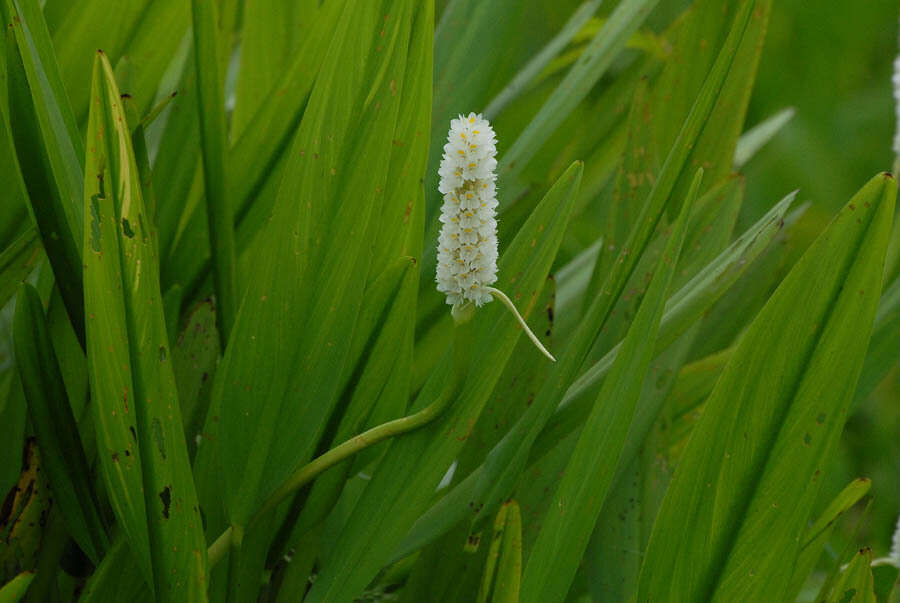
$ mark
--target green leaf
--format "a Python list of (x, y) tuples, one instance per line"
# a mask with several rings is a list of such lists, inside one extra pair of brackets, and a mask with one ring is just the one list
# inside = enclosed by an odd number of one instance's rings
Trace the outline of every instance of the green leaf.
[(872, 569), (874, 584), (873, 589), (876, 601), (896, 602), (896, 597), (900, 596), (900, 592), (897, 588), (900, 584), (900, 568), (888, 564), (874, 565), (873, 563)]
[[(11, 356), (12, 349), (6, 350), (7, 342), (11, 338), (4, 333), (0, 345), (0, 392), (0, 494), (6, 497), (18, 481), (22, 467), (22, 458), (25, 440), (25, 430), (27, 407), (18, 374)], [(7, 325), (3, 324), (3, 331), (7, 331)], [(7, 322), (4, 316), (1, 321)]]
[(485, 108), (484, 113), (488, 119), (494, 119), (503, 109), (507, 105), (519, 96), (541, 73), (544, 69), (570, 42), (597, 10), (601, 4), (601, 0), (585, 0), (573, 12), (569, 19), (556, 35), (525, 65), (517, 72), (515, 76), (493, 99)]
[(800, 545), (799, 540), (818, 490), (819, 476), (839, 436), (861, 367), (880, 291), (882, 266), (897, 188), (890, 176), (877, 176), (858, 193), (803, 256), (742, 337), (710, 398), (687, 446), (657, 518), (641, 572), (638, 600), (654, 600), (678, 593), (680, 600), (750, 598), (764, 600), (778, 597), (787, 586)]
[(85, 291), (88, 316), (88, 361), (101, 466), (113, 507), (146, 578), (151, 569), (156, 596), (171, 600), (205, 599), (206, 545), (185, 442), (159, 287), (156, 248), (141, 193), (141, 186), (121, 99), (107, 58), (99, 52), (95, 61), (88, 137), (95, 142), (88, 153), (85, 183)]
[[(688, 16), (673, 43), (675, 50), (671, 59), (671, 69), (664, 70), (654, 89), (657, 119), (654, 124), (653, 137), (662, 148), (667, 148), (670, 141), (676, 137), (679, 120), (687, 113), (689, 100), (703, 85), (706, 65), (714, 65), (716, 49), (727, 44), (728, 24), (732, 16), (739, 20), (748, 2), (744, 0), (701, 0), (692, 4)], [(751, 8), (748, 21), (726, 80), (723, 85), (715, 107), (709, 116), (688, 158), (688, 165), (704, 166), (709, 184), (714, 186), (733, 170), (732, 161), (743, 123), (767, 31), (772, 0), (755, 0), (750, 2)], [(690, 186), (690, 174), (683, 173), (674, 189), (674, 194), (681, 196)], [(708, 190), (706, 185), (701, 192)]]
[(5, 47), (0, 53), (0, 181), (6, 183), (0, 195), (0, 247), (7, 246), (14, 237), (21, 234), (31, 223), (27, 212), (28, 202), (27, 193), (16, 155), (9, 118), (8, 101), (8, 84), (6, 52)]
[(801, 549), (794, 567), (790, 586), (784, 594), (784, 600), (795, 600), (802, 587), (817, 563), (838, 519), (867, 494), (871, 486), (871, 480), (864, 478), (858, 478), (846, 486), (828, 505), (815, 522), (806, 529), (802, 539)]
[(163, 288), (166, 292), (174, 285), (184, 285), (171, 275), (182, 268), (184, 260), (177, 262), (171, 257), (174, 246), (181, 236), (188, 236), (186, 226), (181, 223), (183, 214), (193, 211), (200, 226), (200, 236), (205, 242), (208, 256), (208, 235), (206, 231), (206, 215), (202, 210), (203, 178), (200, 156), (198, 99), (194, 52), (191, 44), (185, 58), (182, 72), (177, 84), (176, 96), (170, 101), (163, 130), (159, 137), (158, 150), (153, 167), (153, 181), (155, 190), (165, 191), (157, 208), (157, 219)]
[(84, 318), (81, 273), (82, 192), (84, 151), (71, 109), (63, 87), (49, 35), (37, 0), (5, 0), (0, 4), (5, 22), (12, 24), (7, 32), (7, 65), (9, 80), (9, 118), (19, 164), (28, 193), (33, 215), (65, 301), (68, 312), (79, 338), (83, 340)]
[(21, 600), (35, 576), (32, 571), (27, 571), (20, 574), (4, 585), (0, 589), (0, 603), (16, 603)]
[(875, 603), (876, 599), (874, 591), (874, 580), (871, 567), (872, 555), (871, 549), (867, 547), (859, 550), (850, 563), (840, 576), (824, 603)]
[[(275, 89), (265, 97), (244, 128), (231, 131), (231, 141), (226, 160), (227, 192), (237, 220), (236, 244), (239, 254), (246, 253), (268, 223), (289, 150), (307, 105), (308, 98), (332, 39), (331, 35), (343, 11), (344, 1), (329, 2), (315, 14), (315, 20)], [(209, 251), (206, 218), (199, 209), (203, 183), (195, 182), (196, 160), (184, 160), (182, 150), (186, 147), (196, 149), (196, 134), (190, 134), (196, 126), (196, 112), (189, 108), (177, 114), (177, 121), (170, 118), (158, 159), (165, 167), (160, 169), (158, 182), (169, 183), (174, 178), (178, 186), (172, 195), (178, 200), (167, 207), (161, 223), (161, 247), (170, 260), (165, 267), (164, 284), (182, 283), (192, 298), (209, 270)], [(194, 102), (195, 87), (193, 60), (183, 76), (177, 103)]]
[(557, 600), (567, 593), (605, 500), (616, 470), (655, 347), (656, 334), (665, 305), (667, 291), (672, 280), (684, 240), (689, 216), (698, 192), (702, 176), (702, 169), (697, 174), (675, 225), (620, 352), (587, 419), (544, 521), (525, 570), (523, 581), (523, 601)]
[(740, 136), (734, 151), (734, 168), (738, 169), (744, 166), (750, 159), (788, 124), (795, 114), (795, 108), (787, 107), (752, 127)]
[(865, 363), (857, 385), (853, 408), (858, 407), (877, 387), (897, 364), (898, 358), (896, 351), (896, 345), (900, 338), (900, 278), (897, 278), (891, 285), (886, 287), (879, 304), (871, 339), (866, 355)]
[(65, 83), (65, 89), (72, 100), (73, 116), (83, 125), (89, 109), (90, 78), (92, 55), (100, 48), (115, 62), (121, 56), (124, 46), (132, 35), (145, 9), (154, 3), (149, 0), (138, 0), (124, 4), (111, 0), (86, 0), (80, 3), (75, 10), (69, 10), (53, 32), (53, 44), (58, 51), (59, 72)]
[(511, 500), (500, 507), (494, 524), (493, 535), (481, 585), (478, 595), (477, 603), (486, 603), (489, 596), (492, 603), (517, 603), (519, 599), (522, 564), (522, 527), (520, 510), (515, 500)]
[[(457, 479), (468, 474), (483, 462), (485, 454), (502, 439), (506, 431), (526, 410), (532, 403), (538, 391), (552, 368), (552, 363), (548, 363), (545, 356), (531, 353), (534, 345), (528, 337), (519, 338), (511, 357), (518, 359), (513, 363), (508, 363), (496, 385), (478, 421), (474, 426), (464, 448), (456, 459), (456, 468), (454, 475)], [(556, 313), (554, 306), (556, 291), (554, 276), (550, 274), (535, 302), (533, 311), (526, 321), (529, 327), (547, 349), (553, 349), (555, 338), (553, 330)]]
[(14, 239), (0, 254), (0, 305), (5, 305), (19, 286), (31, 273), (44, 257), (36, 229), (30, 225), (26, 230)]
[(30, 421), (43, 454), (44, 466), (51, 487), (70, 534), (92, 561), (98, 563), (108, 545), (108, 537), (100, 513), (86, 456), (78, 435), (77, 425), (70, 406), (45, 319), (43, 306), (36, 290), (28, 284), (22, 284), (17, 297), (14, 330), (16, 361), (28, 405)]
[[(700, 323), (696, 323), (660, 354), (658, 346), (646, 375), (616, 472), (585, 553), (583, 565), (594, 598), (620, 600), (630, 600), (636, 591), (642, 553), (649, 538), (652, 521), (667, 485), (670, 470), (668, 464), (660, 461), (659, 453), (670, 433), (668, 418), (670, 411), (669, 397), (675, 385), (676, 377), (696, 339)], [(723, 188), (715, 187), (695, 203), (680, 259), (670, 289), (693, 277), (703, 263), (726, 246), (733, 226), (733, 219), (742, 199), (742, 187), (729, 179)], [(554, 435), (549, 431), (536, 442), (535, 451), (542, 441)], [(547, 461), (537, 460), (530, 467), (547, 467)], [(584, 394), (589, 400), (595, 396), (593, 388)], [(556, 467), (550, 467), (550, 473), (555, 475)]]
[[(413, 522), (427, 507), (436, 486), (462, 447), (503, 370), (521, 331), (516, 322), (499, 304), (481, 310), (474, 319), (480, 326), (468, 375), (463, 390), (447, 411), (431, 424), (392, 443), (350, 515), (308, 596), (310, 601), (343, 600), (357, 595), (390, 557)], [(519, 306), (524, 316), (528, 316), (539, 294), (568, 223), (582, 171), (581, 163), (575, 163), (546, 195), (502, 257), (499, 266), (499, 285)], [(419, 395), (412, 410), (421, 409), (437, 396), (450, 361), (446, 358)]]
[[(768, 249), (774, 238), (782, 229), (787, 211), (796, 196), (796, 192), (790, 194), (776, 204), (772, 209), (736, 240), (712, 262), (698, 272), (694, 278), (675, 293), (668, 301), (659, 332), (658, 347), (660, 351), (670, 344), (710, 308), (764, 251)], [(583, 373), (566, 392), (561, 409), (597, 383), (607, 374), (618, 352), (618, 345)]]
[[(80, 435), (89, 464), (93, 464), (96, 459), (96, 450), (93, 424), (90, 417), (90, 412), (86, 412), (89, 397), (88, 376), (85, 353), (79, 342), (68, 317), (58, 287), (54, 287), (49, 296), (47, 311), (47, 320), (48, 328), (74, 417), (78, 421)], [(39, 279), (38, 290), (41, 284)]]
[(203, 302), (187, 315), (185, 328), (178, 337), (173, 339), (172, 361), (181, 408), (185, 434), (189, 449), (194, 449), (196, 436), (202, 431), (204, 420), (207, 413), (212, 382), (219, 356), (219, 342), (215, 324), (214, 311), (211, 302)]
[[(102, 48), (114, 63), (116, 73), (123, 73), (127, 79), (120, 83), (121, 90), (133, 98), (139, 114), (144, 118), (159, 101), (158, 95), (162, 94), (166, 99), (170, 97), (171, 90), (159, 90), (163, 76), (178, 52), (190, 27), (191, 13), (188, 3), (181, 0), (152, 0), (146, 4), (132, 28), (102, 31), (99, 26), (102, 18), (95, 15), (87, 20), (86, 25), (94, 33), (100, 30), (104, 36), (122, 36), (108, 45), (106, 40), (92, 44), (84, 37), (78, 39), (78, 46), (85, 55), (97, 48)], [(76, 54), (76, 49), (71, 46), (57, 46), (69, 50), (65, 54)], [(73, 103), (77, 106), (86, 108), (80, 99), (87, 96), (83, 96)], [(93, 5), (106, 3), (110, 0), (94, 0)], [(120, 4), (115, 3), (112, 11), (121, 11)], [(126, 6), (126, 11), (144, 0)], [(54, 36), (54, 41), (60, 40), (63, 32)], [(84, 13), (83, 2), (79, 12)], [(121, 45), (121, 52), (115, 49)]]
[[(412, 258), (405, 257), (398, 260), (384, 271), (366, 291), (366, 297), (360, 311), (348, 359), (348, 377), (342, 397), (348, 399), (335, 435), (331, 442), (331, 447), (337, 446), (367, 428), (403, 416), (409, 396), (408, 374), (404, 376), (401, 360), (411, 360), (412, 332), (408, 329), (409, 317), (415, 312), (415, 294), (418, 284), (418, 270)], [(340, 465), (342, 470), (331, 470), (319, 478), (306, 500), (297, 527), (307, 529), (325, 517), (332, 508), (353, 462), (345, 462)], [(366, 464), (359, 457), (373, 458), (372, 453), (367, 451), (355, 459), (354, 463), (363, 468)]]
[(241, 65), (237, 80), (235, 105), (231, 120), (231, 139), (238, 138), (256, 112), (266, 101), (283, 77), (285, 63), (289, 62), (305, 39), (316, 32), (316, 14), (319, 9), (318, 0), (246, 0), (243, 7), (243, 21), (241, 41)]
[(672, 392), (668, 411), (669, 433), (669, 446), (681, 447), (688, 437), (702, 412), (702, 407), (715, 385), (722, 371), (731, 357), (735, 348), (725, 348), (719, 352), (703, 358), (683, 367), (680, 372)]
[(120, 533), (119, 537), (115, 538), (109, 550), (87, 581), (78, 600), (82, 603), (105, 603), (111, 601), (130, 601), (134, 603), (145, 603), (153, 600), (153, 593), (143, 578), (142, 572), (136, 563), (126, 538)]
[(216, 10), (213, 0), (192, 0), (194, 44), (197, 79), (197, 96), (200, 119), (200, 133), (207, 221), (212, 258), (216, 297), (216, 316), (223, 346), (227, 343), (234, 322), (238, 304), (236, 285), (233, 208), (227, 197), (225, 169), (226, 135), (224, 96), (224, 88), (219, 77), (219, 60), (217, 56), (218, 36)]
[(634, 227), (641, 212), (634, 211), (634, 203), (646, 203), (655, 180), (652, 176), (658, 173), (660, 158), (655, 156), (655, 145), (651, 144), (653, 131), (652, 122), (646, 118), (647, 114), (652, 114), (653, 108), (648, 97), (647, 81), (642, 79), (635, 86), (625, 128), (627, 136), (626, 144), (617, 165), (617, 172), (602, 223), (604, 244), (600, 250), (588, 285), (582, 300), (583, 309), (587, 309), (605, 278), (609, 275), (621, 249)]
[(499, 178), (513, 179), (525, 166), (533, 155), (561, 123), (584, 98), (609, 67), (630, 37), (654, 8), (658, 0), (623, 0), (616, 8), (604, 26), (542, 107), (539, 112), (502, 157), (498, 169)]
[[(637, 585), (641, 554), (650, 532), (651, 522), (667, 482), (667, 464), (659, 462), (656, 452), (669, 430), (652, 429), (661, 412), (668, 414), (665, 404), (677, 373), (695, 339), (698, 325), (696, 323), (661, 353), (658, 341), (652, 363), (647, 371), (612, 482), (581, 564), (594, 596), (599, 599), (630, 600)], [(567, 422), (557, 422), (553, 416), (533, 448), (528, 471), (516, 491), (530, 513), (539, 516), (552, 510), (552, 502), (540, 494), (548, 488), (557, 488), (579, 433), (586, 420), (599, 388), (593, 387), (566, 407), (567, 412), (558, 414)], [(669, 289), (673, 289), (693, 277), (702, 265), (710, 261), (727, 245), (742, 195), (740, 179), (731, 178), (712, 189), (694, 204), (681, 255)], [(634, 317), (639, 305), (627, 297), (641, 299), (645, 294), (647, 282), (662, 253), (666, 237), (659, 237), (648, 249), (627, 289), (629, 295), (619, 303), (615, 314)], [(601, 337), (607, 336), (618, 316), (612, 316)], [(556, 479), (538, 476), (561, 476)]]

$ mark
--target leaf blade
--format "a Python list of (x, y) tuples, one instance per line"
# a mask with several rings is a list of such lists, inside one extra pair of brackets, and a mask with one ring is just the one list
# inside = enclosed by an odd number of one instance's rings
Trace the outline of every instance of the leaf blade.
[(523, 582), (523, 601), (557, 600), (567, 593), (611, 485), (656, 344), (656, 335), (665, 305), (666, 295), (675, 271), (685, 237), (690, 212), (698, 193), (703, 172), (701, 168), (697, 174), (642, 302), (625, 338), (622, 349), (588, 417), (541, 529), (526, 567)]
[[(869, 338), (841, 332), (838, 318), (853, 316), (871, 328), (880, 281), (883, 255), (897, 188), (892, 179), (877, 175), (863, 188), (804, 255), (748, 329), (719, 380), (692, 435), (656, 521), (641, 572), (638, 598), (644, 600), (678, 592), (679, 597), (728, 597), (740, 588), (741, 596), (775, 594), (785, 588), (797, 550), (799, 544), (790, 542), (804, 526), (815, 491), (816, 464), (826, 455), (844, 422), (840, 416), (861, 368), (863, 353), (859, 353)], [(840, 366), (828, 365), (824, 350), (833, 349), (839, 342), (853, 360)], [(775, 504), (790, 496), (790, 510), (779, 509)], [(757, 546), (763, 532), (770, 537), (764, 547)], [(813, 406), (807, 398), (815, 393), (820, 401)], [(833, 392), (817, 391), (825, 383)], [(841, 292), (843, 278), (847, 277), (847, 289)], [(785, 483), (785, 471), (794, 476)], [(778, 453), (766, 454), (773, 445)], [(728, 461), (719, 469), (719, 458)], [(858, 293), (864, 289), (873, 299)], [(810, 479), (797, 479), (798, 472)], [(803, 314), (792, 310), (803, 306)], [(802, 402), (792, 403), (796, 394)], [(772, 339), (773, 328), (780, 334)]]
[[(141, 185), (123, 105), (107, 58), (100, 52), (95, 60), (88, 131), (95, 142), (87, 156), (88, 174), (85, 179), (86, 257), (86, 305), (90, 318), (88, 325), (88, 357), (99, 442), (106, 444), (98, 451), (107, 477), (109, 495), (120, 501), (117, 513), (145, 575), (150, 568), (155, 595), (170, 600), (205, 600), (206, 547), (183, 429), (163, 310), (156, 245), (141, 191)], [(110, 478), (121, 474), (120, 463), (134, 468), (121, 482)]]
[(32, 286), (25, 284), (19, 288), (14, 323), (14, 339), (17, 364), (28, 404), (29, 415), (42, 451), (45, 469), (57, 504), (66, 522), (70, 534), (93, 562), (97, 564), (110, 543), (101, 517), (96, 494), (93, 489), (86, 455), (79, 439), (77, 425), (70, 405), (47, 327), (42, 304), (37, 292)]

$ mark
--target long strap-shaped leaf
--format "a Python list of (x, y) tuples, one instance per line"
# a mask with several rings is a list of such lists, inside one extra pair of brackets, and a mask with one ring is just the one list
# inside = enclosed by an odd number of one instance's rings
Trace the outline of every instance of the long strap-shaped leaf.
[(19, 164), (34, 218), (63, 296), (70, 319), (83, 343), (84, 319), (81, 274), (82, 219), (81, 206), (81, 190), (83, 179), (83, 153), (82, 142), (61, 79), (47, 28), (37, 0), (3, 0), (0, 9), (5, 24), (9, 24), (7, 35), (7, 68), (9, 80), (9, 118)]
[(622, 348), (585, 424), (541, 528), (528, 561), (523, 579), (522, 598), (524, 602), (558, 600), (565, 597), (594, 527), (616, 470), (647, 370), (654, 353), (656, 336), (665, 305), (667, 292), (677, 265), (685, 235), (689, 215), (700, 186), (702, 175), (701, 169), (696, 176), (639, 309), (623, 343)]
[(520, 595), (522, 544), (521, 512), (515, 500), (510, 500), (501, 507), (494, 522), (493, 535), (483, 576), (476, 603), (487, 603), (489, 595), (491, 603), (518, 603)]
[(71, 535), (94, 563), (98, 563), (108, 544), (106, 529), (102, 521), (86, 456), (79, 437), (76, 422), (67, 395), (46, 322), (43, 307), (38, 293), (31, 285), (22, 284), (17, 297), (13, 332), (16, 354), (16, 362), (28, 403), (29, 416), (43, 454), (44, 466), (57, 503)]
[(87, 319), (88, 362), (100, 462), (112, 505), (140, 567), (151, 576), (158, 600), (205, 600), (206, 550), (198, 504), (185, 443), (160, 294), (158, 262), (121, 98), (107, 58), (99, 52), (94, 64), (85, 185), (85, 303)]
[(499, 176), (510, 178), (520, 173), (542, 144), (584, 98), (621, 51), (628, 39), (655, 7), (659, 0), (625, 0), (618, 4), (606, 23), (534, 118), (502, 157), (499, 168)]
[(866, 547), (859, 550), (847, 567), (841, 574), (828, 595), (824, 603), (876, 603), (875, 586), (871, 564), (872, 560), (872, 552), (870, 548)]
[(777, 600), (787, 588), (808, 517), (831, 452), (842, 429), (865, 354), (881, 288), (882, 269), (897, 187), (888, 174), (875, 177), (851, 200), (795, 266), (742, 337), (708, 401), (679, 464), (656, 521), (641, 572), (638, 600)]
[(25, 594), (31, 582), (35, 576), (34, 572), (30, 571), (26, 571), (21, 573), (0, 588), (0, 603), (17, 603)]
[(194, 56), (196, 63), (198, 109), (200, 117), (200, 132), (206, 204), (206, 210), (216, 296), (216, 319), (223, 348), (227, 342), (237, 310), (237, 293), (235, 280), (234, 220), (232, 206), (227, 197), (225, 169), (226, 141), (226, 125), (224, 102), (224, 88), (219, 77), (217, 50), (216, 5), (210, 0), (192, 0), (194, 43)]

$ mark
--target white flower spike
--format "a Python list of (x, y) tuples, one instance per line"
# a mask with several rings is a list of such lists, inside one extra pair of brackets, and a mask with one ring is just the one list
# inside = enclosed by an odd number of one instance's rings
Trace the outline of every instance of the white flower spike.
[(531, 331), (510, 300), (504, 293), (490, 286), (497, 280), (496, 173), (496, 136), (489, 122), (480, 114), (470, 113), (452, 120), (439, 171), (439, 190), (444, 199), (440, 219), (442, 226), (438, 241), (436, 278), (437, 290), (445, 294), (455, 319), (460, 322), (467, 320), (475, 308), (489, 302), (496, 296), (513, 313), (531, 340), (545, 356), (556, 361)]
[(495, 134), (489, 123), (480, 115), (470, 114), (466, 117), (460, 116), (452, 121), (439, 172), (440, 178), (439, 190), (444, 198), (441, 216), (442, 227), (438, 244), (437, 289), (447, 295), (447, 303), (454, 306), (472, 301), (477, 307), (492, 300), (486, 288), (497, 280), (496, 198), (495, 179), (496, 157)]

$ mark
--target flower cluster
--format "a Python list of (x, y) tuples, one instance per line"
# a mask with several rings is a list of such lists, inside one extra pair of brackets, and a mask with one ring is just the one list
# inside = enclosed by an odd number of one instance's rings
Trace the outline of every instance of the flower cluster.
[(495, 134), (488, 121), (479, 114), (470, 113), (452, 120), (439, 171), (440, 179), (439, 190), (444, 199), (440, 219), (442, 227), (438, 243), (437, 256), (438, 262), (436, 274), (437, 289), (447, 295), (447, 303), (455, 307), (469, 301), (479, 306), (492, 300), (492, 296), (486, 288), (497, 280), (496, 195), (495, 179), (496, 157)]

